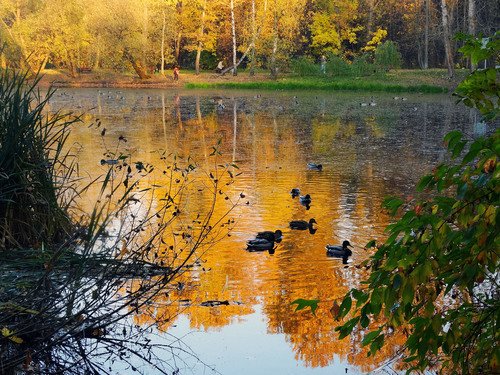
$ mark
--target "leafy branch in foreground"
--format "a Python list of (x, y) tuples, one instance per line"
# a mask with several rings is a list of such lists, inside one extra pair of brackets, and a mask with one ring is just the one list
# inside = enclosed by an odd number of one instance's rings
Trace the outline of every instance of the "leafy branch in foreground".
[(487, 68), (479, 69), (474, 70), (458, 87), (454, 95), (460, 98), (463, 103), (468, 106), (477, 108), (487, 120), (495, 118), (499, 116), (500, 101), (500, 88), (498, 78), (500, 70), (498, 63), (500, 59), (500, 31), (497, 31), (493, 36), (476, 38), (465, 34), (458, 34), (457, 39), (463, 41), (464, 45), (458, 50), (468, 57), (469, 57), (473, 65), (477, 65), (480, 61), (491, 59), (494, 61), (493, 65)]
[[(500, 356), (498, 323), (500, 319), (500, 292), (498, 279), (499, 249), (499, 234), (498, 210), (500, 187), (499, 183), (500, 129), (492, 136), (475, 140), (466, 150), (467, 143), (459, 131), (453, 131), (444, 138), (453, 162), (440, 165), (421, 179), (417, 187), (421, 194), (419, 200), (405, 204), (403, 200), (396, 198), (387, 199), (384, 206), (400, 219), (387, 227), (388, 239), (377, 248), (373, 240), (366, 246), (377, 250), (364, 264), (373, 271), (360, 288), (350, 290), (344, 297), (341, 304), (334, 304), (337, 319), (350, 317), (348, 321), (336, 329), (343, 339), (359, 326), (364, 329), (377, 327), (364, 336), (362, 346), (370, 346), (369, 354), (375, 354), (384, 344), (385, 338), (398, 328), (408, 335), (404, 345), (408, 372), (436, 368), (442, 373), (497, 373), (500, 365)], [(458, 87), (457, 93), (465, 104), (478, 108), (487, 119), (495, 119), (498, 114), (498, 87), (491, 82), (491, 70), (475, 72)], [(498, 59), (498, 37), (478, 43), (471, 38), (462, 51), (484, 59), (493, 58)]]
[[(500, 189), (498, 184), (500, 172), (497, 161), (500, 149), (500, 130), (492, 137), (475, 141), (459, 165), (441, 165), (431, 174), (422, 178), (418, 186), (419, 190), (434, 191), (439, 194), (405, 207), (400, 199), (386, 200), (386, 207), (394, 212), (405, 211), (398, 221), (387, 228), (389, 237), (366, 263), (373, 269), (363, 288), (351, 290), (344, 298), (336, 316), (343, 318), (354, 308), (355, 314), (350, 320), (338, 329), (341, 338), (349, 335), (358, 324), (366, 329), (371, 321), (380, 321), (378, 329), (367, 334), (362, 345), (369, 345), (372, 354), (381, 348), (386, 334), (399, 326), (409, 332), (405, 345), (410, 355), (404, 361), (412, 364), (411, 369), (422, 370), (436, 364), (462, 373), (487, 372), (497, 368), (498, 350), (498, 332), (496, 325), (500, 310), (499, 292), (497, 276), (498, 259), (498, 205)], [(449, 150), (453, 153), (465, 145), (458, 132), (452, 132), (446, 136)]]

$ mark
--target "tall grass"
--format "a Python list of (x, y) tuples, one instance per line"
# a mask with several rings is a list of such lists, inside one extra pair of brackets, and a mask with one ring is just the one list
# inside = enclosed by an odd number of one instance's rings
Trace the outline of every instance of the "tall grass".
[(7, 70), (0, 71), (0, 233), (1, 237), (0, 250), (23, 247), (36, 247), (43, 243), (48, 246), (63, 239), (73, 227), (66, 211), (68, 202), (63, 203), (63, 197), (71, 187), (69, 181), (75, 169), (75, 164), (69, 154), (63, 150), (69, 133), (69, 127), (79, 118), (57, 113), (47, 117), (44, 110), (53, 92), (51, 91), (43, 98), (35, 88), (36, 82), (28, 84), (26, 75)]
[(271, 81), (251, 82), (235, 82), (213, 83), (189, 83), (185, 85), (186, 88), (195, 89), (235, 89), (270, 90), (314, 90), (337, 91), (361, 91), (384, 92), (410, 92), (433, 93), (440, 93), (447, 92), (447, 89), (442, 87), (429, 85), (419, 85), (409, 86), (394, 84), (386, 84), (378, 82), (362, 81), (336, 81), (332, 82), (315, 80), (305, 80), (296, 79), (292, 80)]

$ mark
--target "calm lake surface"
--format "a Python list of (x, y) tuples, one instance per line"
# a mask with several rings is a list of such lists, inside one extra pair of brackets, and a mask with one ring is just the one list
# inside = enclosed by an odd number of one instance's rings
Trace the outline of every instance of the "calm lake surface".
[[(379, 208), (385, 196), (396, 195), (409, 198), (420, 176), (446, 157), (442, 140), (447, 131), (458, 128), (472, 138), (487, 131), (485, 125), (478, 124), (475, 114), (445, 95), (398, 95), (356, 93), (196, 91), (101, 89), (60, 89), (51, 101), (51, 107), (85, 114), (84, 123), (74, 129), (71, 141), (76, 143), (81, 175), (96, 176), (107, 171), (100, 163), (106, 149), (100, 133), (106, 127), (107, 150), (122, 136), (128, 141), (123, 146), (137, 158), (155, 164), (156, 150), (192, 157), (202, 167), (211, 168), (210, 155), (220, 139), (221, 162), (237, 163), (235, 183), (228, 187), (228, 196), (245, 196), (229, 217), (235, 220), (231, 233), (202, 255), (202, 266), (188, 275), (169, 296), (169, 302), (135, 315), (134, 323), (152, 327), (155, 342), (171, 343), (173, 335), (183, 339), (179, 345), (199, 359), (181, 353), (176, 364), (182, 374), (212, 374), (211, 367), (223, 374), (347, 374), (369, 373), (381, 367), (398, 348), (404, 338), (395, 334), (387, 340), (391, 344), (374, 358), (368, 358), (360, 344), (363, 338), (362, 332), (340, 341), (334, 331), (338, 324), (329, 313), (332, 303), (367, 275), (355, 266), (368, 256), (363, 247), (371, 238), (384, 239), (383, 230), (391, 218)], [(282, 229), (284, 237), (274, 253), (245, 251), (245, 243), (258, 231)], [(325, 255), (325, 244), (339, 244), (347, 238), (355, 247), (349, 266)], [(297, 298), (320, 299), (321, 303), (315, 317), (310, 312), (295, 312), (290, 303)], [(290, 220), (307, 220), (314, 217), (318, 223), (316, 234), (289, 230)], [(293, 187), (311, 195), (312, 203), (309, 211), (288, 193)], [(207, 200), (200, 198), (187, 201), (190, 211), (203, 210)], [(307, 162), (322, 163), (323, 172), (307, 170)], [(203, 301), (228, 301), (229, 305), (203, 306)], [(221, 213), (231, 207), (223, 201), (217, 209)], [(102, 123), (98, 130), (87, 125), (98, 120)]]

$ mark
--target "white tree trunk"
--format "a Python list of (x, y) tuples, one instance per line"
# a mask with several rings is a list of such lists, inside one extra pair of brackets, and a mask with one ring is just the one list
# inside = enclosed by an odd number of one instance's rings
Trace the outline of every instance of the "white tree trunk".
[(234, 5), (234, 0), (230, 0), (231, 21), (232, 37), (233, 57), (233, 76), (237, 76), (237, 60), (236, 31), (235, 26)]
[(278, 72), (277, 63), (277, 56), (276, 58), (278, 47), (278, 16), (277, 1), (275, 0), (274, 3), (274, 9), (273, 32), (274, 33), (273, 40), (273, 45), (271, 59), (271, 77), (276, 80)]
[[(475, 0), (468, 0), (468, 32), (471, 36), (476, 34), (476, 13)], [(470, 67), (472, 71), (476, 68), (472, 62), (471, 60)]]
[(441, 0), (442, 20), (443, 37), (443, 41), (445, 49), (445, 59), (448, 71), (448, 74), (450, 78), (454, 76), (453, 55), (451, 43), (451, 37), (449, 17), (447, 0)]
[(255, 0), (252, 0), (252, 35), (250, 65), (250, 76), (254, 76), (255, 72), (255, 46), (257, 33), (256, 28), (256, 15)]
[(203, 4), (203, 7), (201, 17), (200, 28), (199, 37), (197, 45), (197, 51), (195, 63), (195, 67), (196, 75), (199, 75), (200, 71), (200, 62), (201, 54), (203, 46), (203, 38), (205, 31), (205, 16), (206, 12), (207, 0), (205, 0)]
[(165, 77), (165, 72), (164, 74), (165, 68), (165, 40), (166, 20), (166, 14), (164, 8), (162, 12), (163, 17), (162, 24), (161, 46), (161, 75)]
[(424, 32), (424, 50), (423, 65), (423, 69), (428, 69), (429, 65), (429, 52), (428, 54), (429, 46), (429, 38), (430, 16), (430, 0), (424, 0), (424, 11), (425, 15)]

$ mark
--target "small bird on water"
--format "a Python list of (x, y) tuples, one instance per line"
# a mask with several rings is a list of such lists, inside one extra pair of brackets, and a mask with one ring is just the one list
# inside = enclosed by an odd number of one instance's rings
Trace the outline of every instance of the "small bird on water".
[(314, 224), (318, 223), (314, 220), (316, 219), (312, 218), (308, 222), (304, 220), (300, 220), (292, 221), (289, 223), (290, 228), (296, 230), (302, 230), (313, 229)]
[(281, 230), (277, 230), (275, 231), (266, 231), (258, 232), (256, 236), (256, 239), (263, 239), (274, 242), (281, 242), (282, 238), (282, 232)]
[(323, 167), (322, 164), (319, 164), (311, 162), (306, 164), (309, 170), (311, 170), (322, 171)]
[(328, 256), (337, 257), (348, 257), (352, 255), (352, 251), (347, 247), (352, 247), (352, 245), (348, 242), (350, 241), (344, 240), (341, 246), (339, 245), (326, 245), (327, 254)]

